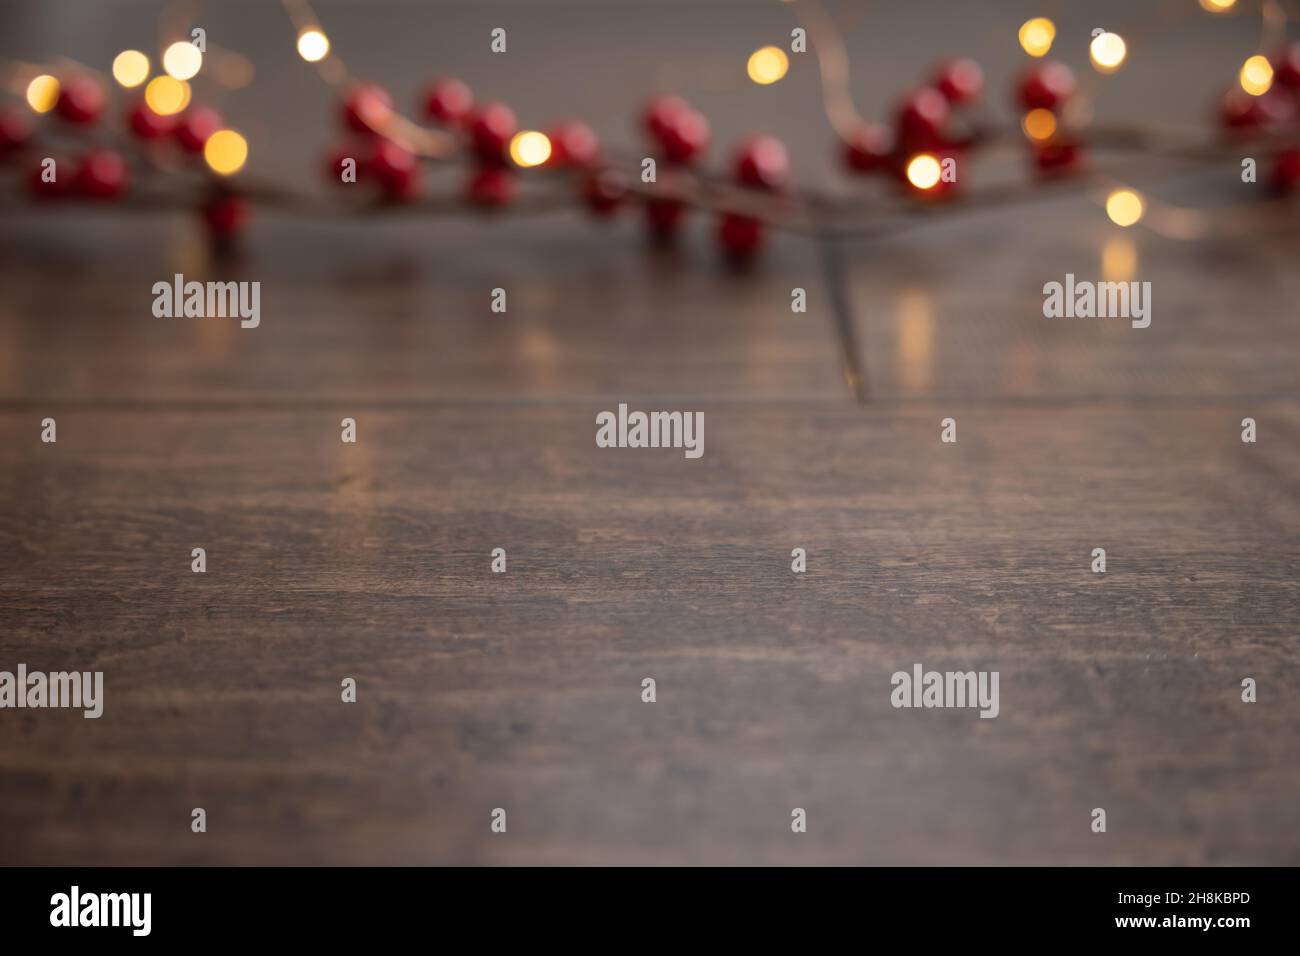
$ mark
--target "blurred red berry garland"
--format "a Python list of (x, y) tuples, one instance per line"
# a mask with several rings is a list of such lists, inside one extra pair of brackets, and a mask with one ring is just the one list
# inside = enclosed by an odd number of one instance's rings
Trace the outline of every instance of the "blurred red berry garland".
[[(1253, 56), (1218, 108), (1219, 137), (1207, 141), (1165, 136), (1150, 130), (1070, 123), (1067, 113), (1080, 93), (1073, 70), (1059, 62), (1034, 59), (1016, 80), (1012, 101), (1023, 115), (1019, 128), (982, 120), (983, 70), (964, 57), (941, 63), (923, 84), (900, 97), (889, 124), (861, 121), (848, 96), (847, 60), (828, 16), (809, 0), (809, 30), (822, 73), (827, 114), (838, 135), (843, 167), (854, 176), (879, 176), (896, 187), (896, 200), (872, 202), (792, 188), (788, 149), (775, 137), (757, 133), (732, 146), (724, 174), (701, 169), (712, 140), (709, 120), (678, 95), (655, 95), (643, 109), (639, 125), (658, 168), (652, 181), (643, 180), (643, 153), (606, 151), (590, 126), (575, 118), (557, 122), (544, 132), (520, 130), (515, 111), (500, 101), (477, 102), (468, 85), (453, 76), (435, 80), (418, 97), (426, 127), (404, 118), (383, 86), (350, 80), (338, 62), (328, 76), (340, 90), (339, 119), (346, 139), (328, 153), (324, 170), (328, 179), (361, 195), (340, 211), (498, 209), (521, 205), (520, 172), (536, 167), (569, 181), (534, 205), (547, 210), (576, 202), (601, 219), (637, 203), (654, 238), (672, 242), (693, 207), (714, 213), (718, 245), (727, 259), (743, 264), (757, 253), (769, 226), (826, 234), (870, 233), (896, 220), (964, 198), (950, 170), (963, 166), (969, 154), (993, 145), (1024, 144), (1037, 176), (1011, 190), (989, 191), (986, 202), (1000, 202), (1026, 194), (1034, 183), (1086, 179), (1088, 147), (1124, 149), (1214, 161), (1239, 157), (1241, 140), (1248, 138), (1271, 163), (1269, 181), (1278, 193), (1293, 193), (1300, 184), (1300, 44), (1285, 45), (1270, 57)], [(190, 102), (188, 83), (159, 75), (122, 115), (123, 135), (106, 144), (102, 126), (110, 102), (105, 83), (83, 67), (31, 79), (26, 92), (31, 110), (7, 105), (0, 113), (0, 162), (25, 172), (31, 194), (40, 199), (116, 200), (132, 194), (133, 184), (187, 158), (202, 180), (190, 197), (145, 193), (144, 208), (196, 207), (213, 237), (226, 244), (247, 224), (253, 204), (319, 213), (326, 204), (308, 194), (230, 176), (242, 168), (248, 145), (210, 107)], [(463, 160), (470, 167), (461, 195), (432, 201), (424, 198), (424, 163)], [(286, 3), (302, 37), (314, 33), (325, 52), (304, 57), (314, 62), (328, 56), (328, 43), (303, 0)], [(35, 128), (30, 111), (52, 114), (58, 122)], [(73, 175), (49, 173), (50, 162)]]

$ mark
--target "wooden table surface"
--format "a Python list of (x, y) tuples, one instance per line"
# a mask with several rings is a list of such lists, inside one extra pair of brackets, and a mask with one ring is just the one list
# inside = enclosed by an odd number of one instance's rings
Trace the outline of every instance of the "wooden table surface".
[[(213, 263), (188, 219), (83, 209), (7, 211), (0, 223), (0, 669), (103, 670), (107, 705), (99, 721), (65, 710), (0, 710), (0, 863), (1300, 864), (1300, 366), (1294, 217), (1259, 234), (1181, 242), (1108, 225), (1092, 195), (1070, 190), (1040, 204), (954, 216), (892, 239), (844, 244), (841, 276), (818, 244), (776, 235), (753, 274), (721, 271), (701, 215), (677, 252), (647, 250), (635, 221), (597, 228), (575, 213), (526, 218), (333, 222), (262, 216), (236, 261)], [(762, 127), (791, 142), (802, 181), (850, 191), (832, 165), (811, 62), (768, 91), (733, 76), (751, 48), (789, 34), (790, 12), (779, 3), (428, 5), (333, 3), (318, 8), (349, 65), (409, 95), (443, 67), (516, 104), (529, 122), (583, 114), (611, 141), (631, 143), (634, 107), (656, 86), (678, 86), (714, 116), (720, 144)], [(287, 47), (293, 35), (272, 5), (211, 4), (209, 35), (253, 58), (262, 95), (229, 93), (220, 105), (249, 132), (257, 175), (302, 178), (330, 137), (329, 95)], [(1025, 4), (841, 6), (864, 110), (876, 110), (942, 53), (981, 56), (998, 91), (1019, 64), (1012, 39)], [(1097, 102), (1112, 115), (1193, 123), (1252, 42), (1258, 23), (1193, 17), (1150, 44)], [(0, 16), (0, 55), (104, 62), (116, 48), (150, 43), (157, 3), (77, 4), (9, 4)], [(1042, 283), (1127, 269), (1153, 285), (1153, 324), (1042, 318)], [(595, 414), (618, 405), (705, 412), (705, 455), (596, 448)], [(175, 274), (261, 281), (262, 323), (153, 318), (151, 285)], [(1001, 672), (1001, 714), (891, 708), (890, 675), (912, 667)], [(1143, 186), (1172, 203), (1241, 203), (1237, 169), (1175, 170), (1139, 160)], [(832, 310), (847, 302), (868, 397), (850, 392)], [(497, 24), (512, 31), (508, 67), (489, 59), (485, 36)], [(339, 442), (342, 417), (358, 421), (358, 443)], [(794, 286), (808, 289), (808, 313), (789, 311)], [(1114, 23), (1126, 5), (1100, 3), (1096, 20)], [(1092, 808), (1107, 808), (1108, 833), (1090, 832)], [(488, 310), (496, 286), (509, 290), (507, 314)], [(791, 833), (791, 808), (807, 809), (808, 833)], [(944, 417), (958, 420), (958, 443), (939, 442)], [(807, 549), (808, 573), (790, 573), (793, 547)], [(39, 441), (44, 417), (58, 420), (57, 444)], [(340, 702), (342, 678), (358, 680), (357, 703)], [(207, 549), (207, 573), (190, 573), (193, 547)], [(1258, 442), (1240, 441), (1242, 417), (1258, 421)], [(1092, 548), (1107, 549), (1107, 573), (1090, 572)], [(488, 829), (495, 807), (508, 810), (508, 833)], [(658, 702), (641, 703), (642, 678), (656, 678)], [(207, 810), (208, 832), (190, 832), (193, 807)], [(1258, 703), (1240, 701), (1244, 677), (1258, 681)], [(507, 549), (508, 573), (490, 572), (495, 547)], [(1085, 37), (1093, 16), (1060, 19)]]

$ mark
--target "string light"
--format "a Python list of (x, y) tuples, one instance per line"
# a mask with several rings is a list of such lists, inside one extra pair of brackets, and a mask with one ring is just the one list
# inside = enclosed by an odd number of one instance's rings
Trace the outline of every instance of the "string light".
[(1237, 0), (1200, 0), (1200, 6), (1205, 10), (1212, 13), (1224, 13), (1231, 9), (1235, 4)]
[(1047, 18), (1039, 17), (1028, 20), (1019, 29), (1019, 41), (1025, 52), (1034, 57), (1044, 57), (1050, 50), (1056, 34), (1054, 22)]
[(54, 76), (43, 74), (32, 79), (26, 89), (26, 99), (31, 109), (38, 113), (46, 113), (53, 109), (59, 97), (60, 87), (59, 81)]
[(1117, 34), (1109, 32), (1103, 32), (1093, 38), (1090, 45), (1090, 57), (1092, 64), (1099, 72), (1107, 74), (1117, 71), (1123, 63), (1127, 54), (1126, 42)]
[(1273, 69), (1267, 57), (1260, 55), (1254, 55), (1247, 59), (1240, 70), (1240, 84), (1243, 90), (1253, 96), (1260, 96), (1269, 91), (1273, 82)]
[(221, 175), (230, 175), (242, 168), (246, 161), (248, 153), (247, 142), (243, 136), (231, 129), (222, 129), (210, 136), (204, 146), (204, 159), (211, 169)]
[(929, 190), (939, 183), (941, 176), (941, 167), (937, 158), (929, 154), (919, 154), (909, 161), (906, 172), (909, 182), (918, 189)]
[(758, 85), (770, 85), (782, 79), (787, 74), (789, 63), (788, 58), (784, 51), (774, 46), (765, 46), (753, 52), (749, 58), (747, 68), (749, 78)]
[(134, 88), (145, 82), (150, 72), (150, 62), (147, 56), (138, 50), (125, 50), (117, 55), (113, 61), (111, 71), (115, 80), (124, 88)]
[(1031, 139), (1040, 142), (1049, 140), (1055, 135), (1057, 128), (1057, 123), (1055, 115), (1051, 110), (1040, 108), (1029, 111), (1022, 119), (1022, 128), (1026, 136)]
[(329, 53), (330, 45), (329, 41), (325, 34), (318, 28), (311, 28), (301, 31), (297, 41), (297, 50), (301, 57), (308, 62), (317, 62), (323, 59)]
[(1145, 205), (1140, 195), (1131, 189), (1119, 189), (1110, 193), (1106, 201), (1106, 212), (1111, 221), (1122, 227), (1130, 227), (1142, 219), (1145, 209)]
[(551, 143), (548, 137), (541, 132), (528, 130), (520, 132), (514, 135), (510, 142), (509, 150), (512, 159), (518, 166), (526, 168), (542, 165), (550, 158), (552, 151)]
[(190, 80), (201, 70), (203, 55), (195, 45), (188, 41), (176, 41), (165, 49), (162, 59), (162, 65), (167, 74), (177, 80)]
[(191, 96), (189, 84), (166, 75), (160, 75), (151, 80), (145, 88), (145, 102), (152, 111), (161, 116), (173, 115), (183, 110), (189, 103)]
[[(806, 229), (817, 224), (821, 195), (812, 193), (792, 211), (775, 207), (737, 214), (722, 207), (711, 198), (707, 180), (702, 176), (684, 196), (646, 198), (646, 209), (656, 229), (667, 234), (684, 206), (697, 206), (718, 211), (724, 226), (719, 237), (729, 254), (749, 254), (767, 226)], [(1021, 117), (1022, 132), (1033, 144), (1033, 154), (1043, 170), (1073, 167), (1073, 153), (1087, 142), (1072, 139), (1082, 121), (1074, 113), (1080, 99), (1062, 107), (1063, 93), (1045, 88), (1044, 95), (1020, 96), (1028, 111)], [(838, 44), (833, 25), (822, 23), (818, 56), (822, 72), (824, 106), (834, 125), (852, 151), (847, 160), (855, 172), (878, 172), (894, 168), (886, 153), (875, 157), (873, 145), (840, 127), (851, 121), (862, 122), (847, 91), (844, 50), (832, 57)], [(189, 107), (191, 86), (176, 74), (194, 77), (203, 65), (203, 53), (186, 41), (177, 41), (164, 50), (163, 72), (145, 84), (144, 103), (154, 113), (171, 116)], [(345, 105), (371, 129), (409, 132), (420, 155), (442, 158), (457, 154), (455, 134), (421, 129), (395, 113), (385, 96)], [(308, 199), (272, 185), (245, 197), (226, 191), (203, 208), (209, 227), (222, 235), (238, 230), (243, 214), (239, 208), (262, 201), (307, 207)], [(507, 137), (503, 130), (490, 158), (496, 161), (503, 146), (518, 167), (544, 165), (557, 153), (570, 165), (578, 166), (563, 145), (534, 130)], [(83, 115), (95, 112), (79, 104), (72, 80), (64, 90), (55, 76), (41, 75), (27, 86), (27, 102), (36, 111), (58, 110), (68, 121), (85, 122)], [(247, 165), (248, 142), (234, 130), (221, 130), (204, 140), (194, 140), (212, 171), (229, 176)], [(905, 168), (905, 178), (916, 192), (944, 194), (944, 160), (925, 153), (910, 156)], [(306, 0), (292, 0), (300, 6), (298, 53), (310, 62), (333, 57), (328, 38), (315, 21)], [(776, 83), (787, 74), (790, 60), (783, 50), (773, 45), (755, 50), (748, 62), (749, 77), (758, 84)], [(1146, 211), (1143, 196), (1130, 189), (1118, 189), (1105, 198), (1105, 211), (1113, 223), (1125, 228), (1141, 221)], [(1045, 56), (1054, 44), (1056, 26), (1048, 18), (1034, 18), (1021, 25), (1019, 40), (1028, 55)], [(114, 59), (113, 78), (122, 85), (139, 85), (147, 79), (152, 65), (144, 54), (128, 49)], [(1117, 68), (1126, 59), (1126, 44), (1117, 34), (1099, 34), (1089, 48), (1097, 68)], [(1255, 56), (1240, 69), (1243, 88), (1257, 96), (1272, 87), (1273, 70), (1264, 57)], [(1123, 274), (1133, 263), (1127, 245), (1102, 250), (1107, 274)], [(607, 192), (592, 193), (589, 181), (580, 183), (580, 197), (597, 215), (609, 213), (622, 195), (609, 202)], [(223, 53), (209, 64), (219, 82), (223, 63), (240, 61), (245, 83), (252, 70), (243, 58)], [(331, 59), (332, 70), (322, 71), (322, 79), (341, 88), (349, 74), (336, 59)], [(156, 136), (159, 130), (139, 121), (142, 111), (131, 112), (130, 129), (142, 138)], [(675, 137), (696, 131), (687, 123), (655, 134), (657, 138), (675, 145)], [(404, 179), (401, 194), (386, 181), (379, 184), (392, 198), (411, 199), (417, 194)], [(1171, 214), (1163, 213), (1153, 228), (1172, 235)], [(739, 185), (756, 186), (742, 165), (734, 175)], [(1144, 131), (1138, 130), (1130, 149), (1147, 149)], [(1069, 124), (1071, 141), (1059, 144), (1060, 122)], [(1236, 4), (1230, 0), (1201, 0), (1224, 10)], [(1237, 125), (1235, 113), (1221, 117), (1226, 125)], [(491, 174), (513, 183), (507, 174), (492, 168)], [(705, 121), (693, 111), (688, 112), (699, 126)], [(83, 83), (99, 88), (96, 79), (86, 78)], [(1054, 158), (1069, 153), (1068, 163)], [(1004, 131), (1000, 126), (994, 133), (1001, 140)], [(729, 228), (737, 222), (746, 226), (740, 230)], [(1192, 230), (1181, 228), (1184, 239)], [(1050, 105), (1032, 100), (1051, 99)], [(1200, 154), (1189, 142), (1188, 151)], [(693, 150), (702, 148), (692, 139)], [(657, 215), (666, 210), (673, 216)]]

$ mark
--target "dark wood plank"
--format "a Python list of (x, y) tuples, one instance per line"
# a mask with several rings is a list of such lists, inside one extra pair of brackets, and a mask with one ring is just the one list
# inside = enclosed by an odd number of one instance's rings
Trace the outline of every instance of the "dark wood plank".
[[(1122, 230), (1108, 223), (1100, 201), (1083, 194), (1043, 205), (961, 217), (946, 227), (929, 226), (910, 235), (849, 251), (872, 265), (855, 271), (852, 302), (859, 319), (868, 371), (875, 398), (984, 397), (1031, 399), (1202, 398), (1230, 395), (1293, 396), (1300, 392), (1300, 343), (1294, 305), (1300, 286), (1294, 275), (1294, 238), (1277, 232), (1277, 217), (1264, 218), (1275, 226), (1253, 235), (1175, 243), (1140, 229)], [(1139, 330), (1124, 318), (1044, 318), (1044, 283), (1063, 282), (1068, 273), (1083, 281), (1150, 282), (1151, 325)], [(1224, 184), (1223, 170), (1196, 177), (1179, 191), (1161, 190), (1162, 200), (1205, 205), (1207, 193), (1223, 204), (1250, 202), (1252, 186)]]
[[(40, 446), (30, 414), (3, 414), (3, 496), (16, 504), (0, 525), (0, 661), (106, 670), (109, 710), (97, 723), (66, 712), (11, 712), (0, 739), (1, 827), (13, 862), (1029, 862), (1294, 863), (1300, 745), (1295, 642), (1300, 409), (1295, 404), (959, 408), (959, 444), (938, 443), (939, 405), (863, 411), (840, 403), (706, 405), (706, 456), (689, 462), (676, 451), (607, 451), (594, 447), (594, 405), (358, 410), (360, 445), (338, 443), (338, 410), (257, 413), (63, 412), (58, 446)], [(899, 712), (888, 705), (889, 673), (916, 663), (1002, 672), (1002, 715), (987, 722), (968, 712)], [(1248, 411), (1261, 422), (1261, 443), (1242, 445), (1235, 422)], [(1096, 838), (1086, 826), (1092, 806), (1108, 807), (1112, 832)], [(486, 824), (493, 806), (509, 808), (510, 835), (493, 838)], [(813, 814), (807, 840), (791, 840), (790, 807)], [(209, 810), (210, 833), (188, 834), (190, 807)], [(360, 679), (360, 703), (338, 702), (342, 676)], [(509, 552), (508, 574), (490, 574), (488, 552), (499, 545)], [(1241, 677), (1260, 680), (1260, 704), (1239, 703)], [(208, 547), (209, 573), (189, 572), (189, 548)], [(808, 576), (789, 573), (793, 546), (809, 549)], [(1108, 548), (1106, 577), (1088, 571), (1092, 546)], [(659, 680), (659, 703), (638, 701), (642, 676)]]
[[(606, 230), (566, 215), (512, 223), (459, 223), (449, 232), (400, 220), (354, 225), (355, 239), (344, 238), (343, 227), (281, 222), (260, 223), (245, 261), (218, 267), (207, 261), (200, 238), (180, 228), (181, 246), (170, 245), (166, 221), (137, 222), (79, 217), (73, 212), (49, 222), (27, 218), (0, 232), (0, 341), (10, 361), (0, 382), (0, 400), (253, 403), (354, 399), (403, 401), (571, 398), (603, 394), (617, 386), (626, 394), (685, 394), (731, 398), (848, 396), (813, 246), (791, 236), (776, 239), (767, 269), (746, 277), (726, 276), (713, 255), (705, 221), (680, 255), (647, 255), (638, 220)], [(232, 318), (154, 318), (152, 286), (178, 272), (190, 280), (261, 280), (261, 324), (245, 330)], [(791, 312), (791, 288), (808, 288), (812, 304), (807, 314)], [(492, 289), (506, 289), (507, 313), (491, 312)], [(66, 236), (73, 223), (84, 232), (78, 241)]]
[[(104, 669), (108, 712), (96, 722), (67, 711), (4, 711), (0, 723), (0, 863), (202, 863), (1300, 863), (1300, 536), (1300, 440), (1293, 231), (1180, 244), (1106, 226), (1093, 200), (1074, 198), (965, 218), (843, 251), (873, 406), (855, 408), (844, 385), (815, 246), (778, 236), (759, 272), (741, 280), (719, 270), (707, 219), (698, 216), (675, 256), (646, 254), (637, 222), (599, 230), (573, 216), (340, 223), (261, 218), (240, 260), (214, 266), (190, 221), (75, 208), (4, 214), (0, 241), (0, 666)], [(763, 129), (790, 143), (797, 181), (850, 196), (873, 188), (840, 172), (809, 56), (774, 88), (748, 86), (739, 68), (753, 47), (789, 36), (790, 8), (774, 3), (365, 4), (319, 0), (320, 15), (355, 73), (387, 83), (405, 105), (434, 73), (462, 74), (480, 95), (509, 99), (528, 126), (581, 115), (613, 146), (637, 151), (636, 110), (653, 89), (683, 91), (713, 119), (717, 164), (739, 137)], [(289, 48), (292, 30), (268, 4), (206, 4), (208, 36), (251, 57), (257, 86), (229, 96), (202, 90), (253, 143), (249, 172), (315, 190), (320, 153), (335, 139), (332, 97)], [(1023, 7), (991, 2), (959, 17), (945, 1), (923, 0), (844, 13), (859, 107), (876, 118), (941, 55), (967, 52), (985, 62), (995, 114), (1022, 59), (1007, 52)], [(1193, 15), (1138, 46), (1122, 74), (1098, 84), (1097, 114), (1109, 120), (1197, 124), (1260, 36), (1256, 17), (1211, 18)], [(28, 61), (66, 55), (103, 68), (117, 50), (150, 44), (161, 0), (119, 6), (48, 0), (0, 8), (0, 55)], [(1159, 303), (1151, 330), (1041, 318), (1041, 285), (1066, 273), (1106, 279), (1105, 249), (1127, 244)], [(620, 402), (706, 411), (706, 456), (596, 449), (593, 415)], [(149, 287), (176, 272), (264, 282), (264, 326), (152, 318)], [(1000, 670), (1001, 716), (891, 709), (888, 675), (919, 661), (928, 667)], [(1169, 202), (1240, 204), (1245, 197), (1232, 163), (1194, 178), (1146, 164), (1140, 185)], [(1060, 56), (1082, 67), (1082, 35), (1133, 16), (1126, 0), (1061, 9)], [(1018, 173), (1024, 158), (1007, 154), (969, 171), (979, 181)], [(512, 296), (507, 317), (487, 312), (487, 290), (503, 284)], [(495, 58), (482, 40), (504, 22), (511, 53)], [(338, 420), (357, 417), (361, 444), (339, 444)], [(809, 314), (788, 312), (793, 285), (810, 289)], [(959, 444), (938, 443), (940, 418), (958, 418)], [(488, 813), (508, 807), (510, 834), (490, 835)], [(338, 701), (342, 676), (361, 681), (357, 705)], [(1088, 832), (1093, 806), (1109, 809), (1109, 834)], [(38, 442), (43, 416), (59, 419), (58, 445)], [(189, 833), (192, 807), (208, 809), (210, 833)], [(792, 806), (811, 814), (806, 836), (789, 833)], [(809, 574), (789, 573), (794, 546), (809, 549)], [(639, 702), (641, 677), (659, 680), (659, 703)], [(1239, 702), (1241, 677), (1259, 680), (1259, 703)], [(188, 571), (193, 546), (208, 548), (208, 574)], [(1105, 578), (1087, 569), (1094, 546), (1109, 551)], [(1244, 416), (1260, 422), (1257, 445), (1237, 440)], [(488, 553), (506, 547), (510, 572), (490, 574)]]

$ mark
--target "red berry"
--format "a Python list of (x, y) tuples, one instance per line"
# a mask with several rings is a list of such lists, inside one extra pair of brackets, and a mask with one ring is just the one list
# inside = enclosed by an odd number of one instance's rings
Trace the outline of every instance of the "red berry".
[(1293, 191), (1300, 183), (1300, 149), (1289, 149), (1281, 152), (1275, 157), (1272, 173), (1272, 183), (1275, 189), (1285, 193)]
[(983, 91), (983, 72), (978, 63), (968, 58), (958, 58), (945, 63), (938, 72), (934, 82), (935, 86), (948, 101), (954, 105), (968, 103), (978, 98)]
[(663, 137), (661, 143), (669, 161), (681, 164), (690, 164), (706, 150), (710, 140), (710, 127), (706, 117), (690, 108), (676, 115)]
[(789, 178), (789, 156), (783, 143), (774, 137), (766, 135), (756, 135), (742, 142), (735, 155), (734, 164), (734, 174), (740, 185), (773, 191), (783, 189)]
[(603, 216), (611, 214), (621, 205), (627, 194), (627, 188), (623, 174), (614, 169), (605, 169), (588, 173), (582, 184), (582, 196), (588, 208), (596, 215)]
[(1055, 110), (1062, 106), (1076, 91), (1076, 81), (1073, 73), (1068, 66), (1056, 61), (1032, 65), (1021, 77), (1018, 87), (1019, 104), (1026, 110), (1039, 108)]
[(643, 119), (644, 127), (651, 137), (662, 144), (679, 116), (692, 110), (682, 98), (675, 95), (662, 95), (656, 97), (649, 102), (645, 110)]
[(367, 171), (373, 173), (377, 181), (387, 193), (396, 198), (411, 198), (418, 190), (419, 164), (415, 154), (393, 141), (381, 139), (376, 142), (374, 151), (367, 164)]
[(1296, 99), (1290, 90), (1275, 85), (1259, 97), (1255, 97), (1257, 109), (1262, 122), (1266, 124), (1285, 124), (1291, 122), (1296, 116)]
[(0, 156), (4, 156), (16, 151), (26, 144), (30, 138), (32, 130), (31, 125), (25, 113), (15, 108), (0, 110)]
[(558, 123), (547, 135), (553, 151), (547, 164), (557, 167), (571, 166), (582, 167), (590, 166), (599, 156), (599, 141), (594, 131), (585, 123), (574, 119)]
[(66, 120), (76, 123), (89, 123), (95, 121), (101, 113), (106, 101), (106, 95), (103, 88), (97, 80), (83, 75), (75, 75), (67, 78), (62, 82), (56, 104), (56, 109), (59, 115)]
[(378, 133), (393, 112), (393, 100), (389, 93), (380, 85), (367, 83), (354, 86), (348, 92), (342, 104), (342, 117), (348, 128), (361, 133)]
[(1220, 120), (1223, 126), (1231, 129), (1242, 130), (1258, 126), (1263, 120), (1256, 97), (1251, 96), (1239, 88), (1234, 87), (1223, 96), (1220, 106)]
[(201, 153), (210, 137), (222, 128), (223, 120), (216, 111), (207, 107), (197, 106), (184, 111), (175, 128), (175, 137), (183, 149), (192, 153)]
[(900, 104), (896, 117), (899, 141), (905, 152), (914, 152), (938, 148), (943, 142), (943, 130), (950, 116), (949, 101), (938, 91), (928, 86), (912, 93)]
[(1273, 124), (1286, 124), (1295, 120), (1297, 109), (1296, 97), (1288, 90), (1276, 85), (1261, 96), (1252, 96), (1235, 87), (1227, 92), (1221, 100), (1219, 116), (1221, 124), (1226, 128), (1241, 133), (1251, 132), (1258, 127)]
[(145, 102), (141, 101), (132, 108), (127, 117), (129, 126), (133, 134), (143, 139), (154, 139), (165, 135), (172, 131), (176, 122), (174, 117), (160, 115), (152, 110)]
[(469, 114), (473, 104), (471, 89), (462, 81), (453, 77), (445, 77), (431, 84), (424, 95), (424, 111), (426, 116), (435, 122), (446, 125), (458, 124)]
[(238, 196), (223, 193), (216, 195), (205, 203), (203, 210), (204, 219), (211, 232), (217, 237), (229, 237), (242, 230), (249, 217), (249, 208), (245, 200)]
[(510, 107), (500, 102), (490, 102), (481, 106), (468, 117), (467, 126), (471, 146), (479, 159), (486, 163), (501, 164), (505, 161), (509, 144), (517, 129), (516, 115)]
[(117, 152), (107, 149), (94, 149), (83, 157), (76, 174), (76, 184), (79, 191), (84, 194), (95, 198), (106, 199), (113, 198), (126, 190), (128, 183), (128, 171), (125, 161)]
[[(37, 197), (43, 199), (56, 199), (72, 195), (76, 177), (71, 168), (71, 161), (63, 158), (43, 157), (34, 168), (29, 183), (32, 193)], [(45, 159), (54, 159), (54, 165), (51, 172), (47, 173)], [(47, 181), (46, 175), (53, 175), (54, 179)]]
[(505, 169), (495, 168), (484, 168), (476, 171), (469, 181), (466, 192), (467, 198), (473, 204), (486, 208), (496, 208), (509, 204), (517, 195), (517, 186), (514, 175)]
[(666, 241), (674, 236), (684, 216), (685, 206), (681, 201), (674, 199), (650, 199), (645, 204), (647, 223), (652, 233), (657, 239)]
[(1036, 165), (1041, 172), (1048, 175), (1061, 175), (1076, 171), (1082, 161), (1082, 148), (1076, 143), (1065, 141), (1053, 141), (1034, 146), (1034, 157)]
[(888, 168), (893, 150), (892, 138), (887, 128), (880, 124), (862, 124), (844, 144), (843, 158), (848, 167), (856, 172), (875, 172)]
[(1278, 84), (1294, 91), (1300, 91), (1300, 43), (1294, 43), (1281, 50), (1274, 59), (1274, 79)]
[(761, 246), (763, 238), (763, 226), (759, 221), (743, 215), (728, 213), (720, 219), (718, 231), (718, 240), (725, 254), (732, 262), (742, 263), (751, 259)]

